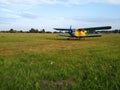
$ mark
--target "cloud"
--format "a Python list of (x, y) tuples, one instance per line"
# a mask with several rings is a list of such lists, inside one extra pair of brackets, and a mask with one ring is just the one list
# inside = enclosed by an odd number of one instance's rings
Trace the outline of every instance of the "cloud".
[[(81, 27), (85, 27), (98, 26), (111, 25), (109, 26), (119, 27), (120, 19), (120, 18), (112, 18), (102, 17), (90, 18), (92, 17), (87, 18), (83, 18), (76, 16), (72, 16), (74, 17), (65, 17), (63, 18), (65, 19), (60, 22), (58, 19), (57, 22), (59, 21), (59, 25), (61, 22), (67, 23), (65, 24), (69, 26), (70, 25), (72, 25), (74, 27), (79, 27), (77, 28)], [(62, 24), (61, 26), (63, 26)]]
[(12, 10), (5, 8), (0, 8), (0, 11), (4, 12), (8, 12), (9, 13), (14, 12)]
[(93, 3), (102, 3), (115, 4), (120, 4), (120, 0), (68, 0), (68, 3), (71, 4), (80, 4)]
[[(22, 17), (32, 19), (38, 18), (38, 15), (35, 14), (27, 11), (22, 10), (24, 11), (19, 11), (6, 8), (0, 8), (0, 11), (6, 13), (4, 17), (8, 17), (13, 19), (14, 18), (18, 18)], [(2, 18), (2, 20), (3, 20), (3, 19)], [(6, 19), (5, 18), (5, 20), (6, 20)]]
[(120, 18), (106, 18), (102, 17), (90, 18), (80, 18), (76, 16), (77, 17), (68, 18), (74, 21), (78, 21), (91, 22), (96, 22), (97, 24), (97, 22), (101, 23), (106, 22), (120, 22)]
[(80, 4), (93, 3), (102, 3), (115, 4), (120, 4), (120, 0), (69, 0), (67, 1), (71, 4)]
[(10, 24), (12, 22), (16, 21), (16, 18), (8, 17), (0, 17), (0, 24)]
[(39, 4), (68, 4), (66, 5), (74, 4), (78, 4), (79, 6), (79, 4), (94, 3), (103, 3), (114, 4), (118, 4), (119, 5), (120, 4), (120, 0), (3, 0), (5, 1), (1, 0), (0, 3), (2, 5), (17, 6), (27, 6)]
[(39, 17), (39, 16), (29, 12), (21, 12), (19, 15), (22, 17), (30, 19), (35, 19)]

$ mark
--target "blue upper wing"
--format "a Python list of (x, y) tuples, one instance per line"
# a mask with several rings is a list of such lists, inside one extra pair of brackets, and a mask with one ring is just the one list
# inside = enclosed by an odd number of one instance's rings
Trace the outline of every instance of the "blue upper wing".
[[(77, 30), (85, 30), (92, 31), (99, 30), (110, 29), (113, 27), (109, 26), (102, 26), (100, 27), (96, 27), (84, 28), (80, 28)], [(58, 28), (53, 28), (56, 30), (63, 31), (67, 31), (74, 30), (76, 29), (70, 29)]]
[(110, 29), (113, 27), (109, 26), (102, 26), (100, 27), (96, 27), (84, 28), (78, 28), (81, 30), (99, 30)]

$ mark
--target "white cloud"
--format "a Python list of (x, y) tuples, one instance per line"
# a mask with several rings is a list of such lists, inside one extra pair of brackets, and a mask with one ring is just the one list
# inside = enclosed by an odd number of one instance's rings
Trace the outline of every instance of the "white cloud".
[(9, 23), (16, 20), (16, 18), (8, 17), (0, 17), (0, 24), (3, 23)]
[(111, 22), (117, 23), (120, 22), (120, 18), (106, 18), (102, 17), (90, 18), (84, 18), (74, 17), (70, 17), (72, 18), (68, 18), (74, 21), (79, 21), (86, 22), (90, 22), (93, 23), (91, 22), (97, 23), (99, 23), (108, 22), (106, 23)]
[(0, 11), (5, 12), (12, 13), (14, 12), (10, 9), (4, 8), (0, 8)]
[(22, 17), (30, 19), (35, 19), (39, 17), (39, 16), (36, 15), (30, 12), (21, 12), (21, 13), (17, 15), (20, 15)]
[(16, 5), (21, 6), (19, 5), (26, 6), (30, 5), (43, 4), (69, 4), (67, 5), (72, 4), (79, 4), (92, 3), (102, 3), (115, 4), (120, 4), (120, 0), (3, 0), (5, 1), (0, 1), (0, 4), (3, 5), (7, 5), (18, 6)]

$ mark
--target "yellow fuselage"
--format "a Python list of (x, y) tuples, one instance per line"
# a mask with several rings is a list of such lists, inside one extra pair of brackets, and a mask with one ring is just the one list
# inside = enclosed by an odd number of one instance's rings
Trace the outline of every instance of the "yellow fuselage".
[(76, 36), (74, 37), (83, 37), (87, 35), (87, 31), (85, 30), (76, 30), (74, 35)]

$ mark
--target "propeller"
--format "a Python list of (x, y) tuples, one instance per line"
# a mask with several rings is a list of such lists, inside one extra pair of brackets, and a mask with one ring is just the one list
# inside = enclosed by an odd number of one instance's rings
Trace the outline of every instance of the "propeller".
[(72, 25), (70, 25), (70, 33), (72, 33)]
[(70, 25), (70, 31), (72, 29), (72, 25)]

